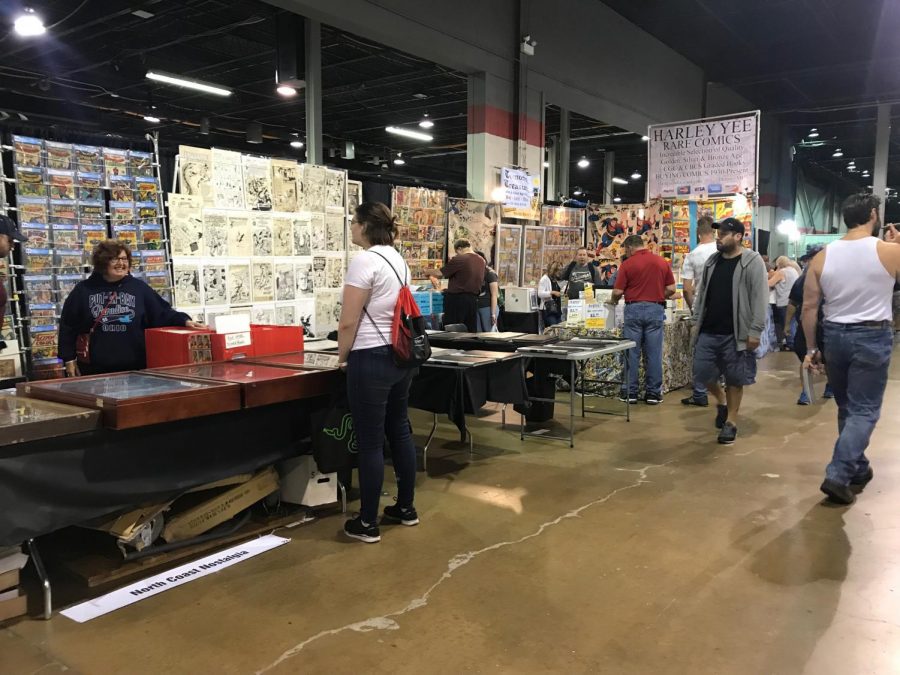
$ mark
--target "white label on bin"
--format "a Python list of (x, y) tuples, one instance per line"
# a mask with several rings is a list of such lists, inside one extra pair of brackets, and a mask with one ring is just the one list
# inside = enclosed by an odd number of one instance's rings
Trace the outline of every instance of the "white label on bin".
[(249, 346), (251, 343), (251, 332), (242, 332), (240, 333), (230, 333), (225, 335), (225, 345), (226, 349), (233, 349), (239, 347)]

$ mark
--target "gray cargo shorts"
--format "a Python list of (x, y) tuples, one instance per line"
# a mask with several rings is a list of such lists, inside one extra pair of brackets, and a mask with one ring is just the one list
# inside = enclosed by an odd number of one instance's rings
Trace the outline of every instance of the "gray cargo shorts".
[(737, 386), (747, 386), (755, 383), (757, 368), (756, 358), (752, 351), (738, 351), (734, 335), (720, 335), (700, 333), (695, 344), (693, 363), (693, 381), (708, 384), (718, 381), (724, 375), (726, 385)]

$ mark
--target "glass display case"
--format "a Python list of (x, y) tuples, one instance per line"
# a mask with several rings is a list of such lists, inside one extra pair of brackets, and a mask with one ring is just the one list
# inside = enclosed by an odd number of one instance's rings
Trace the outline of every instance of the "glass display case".
[(242, 391), (242, 401), (245, 408), (255, 407), (316, 396), (326, 393), (331, 374), (321, 369), (300, 369), (291, 367), (268, 365), (244, 360), (169, 367), (151, 370), (146, 372), (167, 377), (199, 379), (240, 384)]
[(339, 360), (337, 354), (312, 352), (305, 351), (293, 353), (262, 357), (246, 360), (250, 362), (265, 365), (304, 369), (325, 370), (337, 371)]
[(0, 446), (4, 446), (94, 430), (100, 426), (100, 413), (95, 410), (7, 394), (0, 394)]
[(22, 383), (16, 386), (20, 396), (100, 409), (104, 426), (115, 429), (125, 429), (237, 410), (241, 408), (241, 388), (237, 384), (187, 378), (164, 377), (143, 372), (125, 372), (104, 375)]

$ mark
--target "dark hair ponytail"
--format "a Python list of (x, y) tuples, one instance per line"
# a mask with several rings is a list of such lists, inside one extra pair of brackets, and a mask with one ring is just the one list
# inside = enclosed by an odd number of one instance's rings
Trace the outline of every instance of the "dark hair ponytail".
[(397, 230), (396, 223), (397, 219), (386, 205), (380, 202), (363, 202), (355, 208), (355, 218), (363, 227), (363, 234), (370, 245), (384, 245), (389, 246), (393, 245)]

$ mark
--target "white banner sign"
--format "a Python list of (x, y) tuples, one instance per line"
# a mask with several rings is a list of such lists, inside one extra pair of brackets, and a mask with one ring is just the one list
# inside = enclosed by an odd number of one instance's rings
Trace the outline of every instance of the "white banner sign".
[(714, 118), (651, 126), (648, 130), (649, 141), (648, 198), (704, 198), (721, 194), (733, 194), (755, 191), (757, 187), (757, 164), (759, 129), (759, 113), (755, 112), (732, 117)]
[(74, 606), (61, 612), (65, 616), (80, 623), (85, 622), (170, 589), (216, 572), (272, 549), (288, 543), (291, 539), (268, 535), (244, 543), (134, 583), (89, 601)]
[(522, 170), (504, 167), (501, 171), (501, 184), (505, 191), (505, 195), (504, 204), (509, 207), (526, 209), (531, 207), (533, 192), (532, 180), (526, 171)]

